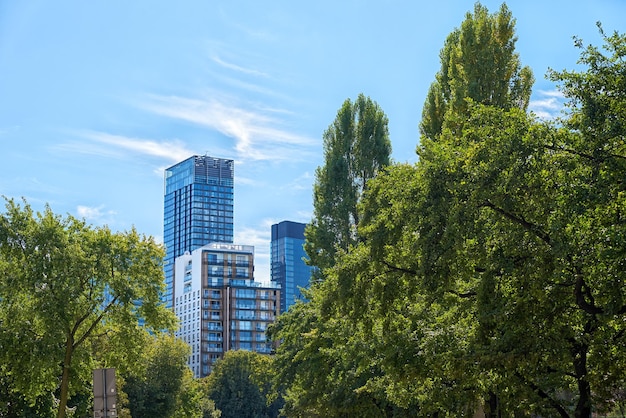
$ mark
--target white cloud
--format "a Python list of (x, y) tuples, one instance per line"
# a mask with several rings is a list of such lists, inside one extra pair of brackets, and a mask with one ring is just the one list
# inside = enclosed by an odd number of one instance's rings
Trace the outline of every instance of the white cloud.
[(311, 211), (300, 211), (296, 212), (296, 216), (297, 214), (296, 221), (299, 219), (301, 220), (298, 222), (307, 223), (311, 222), (311, 221), (313, 217), (313, 212)]
[(133, 138), (101, 132), (88, 131), (83, 135), (87, 138), (98, 142), (113, 146), (140, 154), (162, 158), (173, 161), (181, 161), (194, 154), (193, 152), (187, 149), (181, 141), (157, 141), (145, 139)]
[(84, 130), (82, 131), (72, 131), (71, 133), (89, 141), (77, 141), (56, 145), (53, 147), (61, 151), (92, 155), (103, 156), (120, 159), (128, 157), (129, 152), (136, 154), (145, 155), (159, 158), (174, 162), (182, 161), (194, 154), (192, 151), (188, 150), (182, 142), (177, 140), (169, 141), (158, 141), (147, 139), (135, 138), (95, 131)]
[(539, 92), (538, 93), (544, 96), (559, 98), (563, 99), (565, 97), (562, 91), (558, 90), (539, 90)]
[(257, 187), (261, 187), (266, 185), (266, 181), (260, 181), (257, 179), (239, 176), (235, 176), (235, 184), (238, 185), (252, 186)]
[(315, 181), (315, 176), (309, 172), (305, 172), (298, 177), (294, 179), (289, 183), (282, 187), (282, 189), (293, 191), (311, 190), (312, 186)]
[(531, 101), (529, 105), (535, 108), (540, 108), (553, 110), (560, 109), (562, 106), (556, 98), (552, 97), (544, 99)]
[(559, 90), (541, 90), (537, 92), (537, 97), (531, 100), (529, 104), (529, 108), (538, 118), (547, 120), (557, 118), (564, 107), (564, 96)]
[(232, 104), (225, 100), (214, 98), (204, 100), (173, 96), (151, 96), (149, 101), (142, 106), (155, 113), (189, 122), (215, 130), (235, 140), (235, 150), (240, 160), (266, 160), (275, 161), (301, 159), (306, 159), (314, 155), (307, 149), (317, 143), (317, 141), (281, 128), (283, 121), (271, 116), (275, 111), (262, 110), (250, 104), (246, 106)]
[(219, 56), (215, 55), (211, 58), (214, 62), (225, 68), (239, 72), (251, 75), (263, 77), (268, 77), (268, 74), (262, 72), (254, 69), (247, 68), (231, 63), (222, 60)]
[(79, 218), (83, 218), (88, 221), (98, 223), (108, 223), (116, 213), (117, 212), (111, 211), (103, 211), (104, 206), (102, 205), (97, 207), (80, 205), (75, 209)]

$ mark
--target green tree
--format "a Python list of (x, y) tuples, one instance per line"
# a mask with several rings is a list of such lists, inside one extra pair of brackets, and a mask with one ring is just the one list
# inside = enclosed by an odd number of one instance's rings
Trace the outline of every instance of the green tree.
[(226, 353), (223, 359), (216, 363), (214, 369), (207, 379), (209, 398), (214, 401), (216, 408), (220, 410), (222, 418), (249, 418), (277, 417), (283, 400), (273, 390), (273, 359), (269, 356), (247, 351), (234, 350)]
[[(143, 335), (151, 329), (155, 332), (174, 326), (174, 315), (159, 302), (163, 285), (161, 264), (163, 249), (150, 238), (140, 235), (134, 230), (115, 234), (105, 227), (94, 228), (71, 216), (62, 217), (53, 213), (49, 207), (35, 214), (27, 203), (21, 205), (12, 200), (6, 200), (6, 211), (0, 217), (0, 343), (3, 348), (0, 353), (0, 366), (10, 377), (11, 390), (31, 403), (48, 393), (57, 393), (59, 401), (57, 417), (65, 417), (69, 399), (90, 381), (96, 358), (92, 350), (106, 335), (121, 332), (141, 343)], [(137, 327), (139, 318), (145, 319), (146, 328)]]
[(322, 269), (333, 265), (336, 251), (344, 251), (357, 242), (356, 227), (359, 221), (357, 206), (369, 180), (390, 163), (391, 146), (388, 133), (388, 119), (378, 104), (361, 93), (354, 103), (349, 99), (344, 102), (333, 122), (323, 134), (324, 155), (324, 165), (317, 168), (313, 196), (314, 213), (312, 222), (307, 226), (305, 233), (306, 238), (305, 249), (312, 265)]
[(276, 351), (274, 363), (276, 371), (275, 381), (279, 392), (285, 395), (284, 415), (292, 417), (347, 417), (356, 416), (365, 418), (414, 416), (414, 410), (388, 402), (382, 391), (368, 390), (365, 386), (369, 380), (378, 375), (379, 369), (377, 363), (383, 352), (376, 352), (377, 345), (368, 340), (362, 324), (352, 321), (350, 317), (324, 305), (327, 299), (326, 292), (336, 288), (332, 274), (323, 282), (315, 285), (325, 287), (309, 293), (309, 301), (296, 303), (267, 330), (270, 339), (281, 342)]
[[(339, 255), (346, 252), (359, 241), (357, 230), (359, 219), (358, 205), (367, 188), (367, 183), (390, 163), (391, 146), (388, 133), (388, 119), (380, 107), (361, 93), (354, 103), (349, 99), (344, 102), (333, 122), (324, 133), (324, 165), (317, 168), (313, 200), (314, 210), (313, 221), (307, 226), (305, 247), (310, 264), (318, 268), (315, 273), (320, 280), (334, 264)], [(327, 317), (322, 311), (333, 294), (333, 290), (320, 284), (312, 289), (311, 297), (315, 301), (293, 307), (279, 320), (280, 324), (273, 331), (273, 339), (281, 342), (278, 353), (281, 386), (285, 388), (287, 399), (286, 411), (292, 416), (343, 416), (349, 413), (364, 416), (376, 413), (377, 409), (372, 407), (376, 402), (369, 393), (360, 394), (356, 392), (370, 372), (360, 373), (355, 358), (350, 356), (346, 339), (352, 332), (350, 324), (341, 320)], [(302, 350), (310, 355), (304, 362), (314, 368), (299, 368), (289, 364), (289, 356)], [(296, 358), (303, 358), (301, 352)], [(298, 335), (288, 335), (294, 332)]]
[(195, 379), (190, 369), (186, 369), (184, 373), (175, 411), (173, 416), (184, 418), (220, 418), (221, 412), (215, 407), (215, 403), (209, 398), (208, 389), (208, 385), (206, 379)]
[(146, 348), (144, 357), (140, 372), (126, 377), (123, 391), (128, 395), (128, 408), (134, 418), (159, 416), (164, 418), (176, 416), (181, 417), (202, 417), (201, 404), (186, 403), (193, 400), (195, 394), (184, 391), (196, 389), (191, 386), (191, 371), (186, 364), (190, 349), (188, 345), (172, 336), (163, 335), (151, 339)]
[(337, 303), (345, 314), (357, 311), (344, 308), (361, 305), (361, 312), (352, 320), (366, 324), (379, 350), (388, 352), (380, 361), (382, 373), (365, 388), (384, 388), (395, 403), (418, 398), (421, 412), (446, 416), (462, 416), (482, 402), (487, 416), (514, 414), (588, 418), (592, 412), (610, 410), (621, 395), (626, 380), (624, 361), (626, 290), (624, 286), (625, 224), (622, 219), (626, 196), (622, 180), (626, 174), (624, 58), (626, 39), (623, 35), (604, 36), (609, 57), (594, 47), (584, 49), (580, 63), (588, 66), (587, 71), (552, 73), (553, 79), (561, 82), (571, 110), (562, 127), (537, 122), (517, 108), (506, 109), (469, 102), (462, 131), (445, 129), (436, 141), (424, 139), (419, 149), (421, 161), (415, 166), (395, 166), (371, 182), (365, 198), (359, 232), (363, 242), (339, 261), (326, 280), (353, 284), (340, 294), (346, 299)]
[(515, 20), (507, 7), (504, 3), (497, 13), (490, 15), (486, 7), (476, 2), (473, 15), (468, 12), (460, 28), (455, 29), (447, 38), (440, 54), (441, 68), (436, 75), (436, 79), (430, 86), (424, 106), (420, 130), (423, 137), (435, 140), (446, 126), (452, 129), (458, 129), (467, 110), (466, 99), (471, 99), (475, 102), (507, 109), (514, 107), (524, 110), (528, 107), (533, 79), (532, 72), (529, 67), (521, 67), (518, 55), (515, 51)]
[(53, 396), (51, 393), (38, 397), (35, 401), (27, 401), (24, 396), (15, 391), (14, 386), (8, 373), (0, 373), (0, 417), (42, 418), (54, 417)]

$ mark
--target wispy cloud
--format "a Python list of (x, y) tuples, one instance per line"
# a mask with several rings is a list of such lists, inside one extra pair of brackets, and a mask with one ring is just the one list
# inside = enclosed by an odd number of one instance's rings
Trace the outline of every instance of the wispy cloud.
[(315, 180), (315, 176), (309, 172), (304, 172), (304, 173), (287, 184), (281, 188), (283, 189), (293, 191), (297, 191), (308, 190), (312, 189), (312, 186)]
[(558, 116), (564, 107), (564, 96), (559, 90), (541, 90), (537, 92), (537, 97), (531, 100), (529, 104), (529, 108), (535, 115), (541, 119), (553, 119)]
[(212, 61), (223, 67), (227, 69), (236, 71), (242, 73), (266, 78), (269, 77), (267, 73), (253, 69), (244, 67), (225, 61), (218, 56), (215, 55), (211, 57)]
[(86, 132), (85, 136), (90, 139), (140, 154), (152, 156), (174, 161), (180, 161), (192, 155), (192, 151), (188, 150), (181, 141), (163, 141), (159, 142), (154, 140), (134, 138), (101, 132)]
[(241, 176), (237, 176), (235, 179), (235, 184), (238, 185), (244, 185), (248, 186), (261, 187), (266, 185), (266, 182), (258, 179), (256, 178), (245, 177)]
[(148, 102), (143, 104), (144, 108), (155, 113), (177, 119), (183, 120), (215, 130), (226, 136), (235, 140), (235, 150), (240, 160), (271, 160), (278, 161), (282, 160), (305, 159), (311, 156), (310, 147), (314, 145), (316, 141), (283, 128), (285, 122), (274, 116), (275, 112), (256, 107), (252, 104), (233, 104), (228, 100), (221, 100), (214, 98), (204, 100), (174, 96), (150, 96)]
[(154, 157), (174, 162), (183, 160), (194, 154), (182, 142), (177, 140), (167, 141), (158, 141), (147, 139), (136, 138), (96, 131), (77, 131), (72, 133), (86, 140), (77, 141), (61, 144), (54, 147), (58, 149), (84, 154), (104, 156), (115, 158), (127, 158), (129, 153)]
[(104, 206), (102, 205), (96, 207), (90, 206), (79, 205), (76, 209), (77, 217), (83, 218), (88, 221), (97, 223), (101, 224), (110, 223), (116, 213), (115, 211), (104, 211)]

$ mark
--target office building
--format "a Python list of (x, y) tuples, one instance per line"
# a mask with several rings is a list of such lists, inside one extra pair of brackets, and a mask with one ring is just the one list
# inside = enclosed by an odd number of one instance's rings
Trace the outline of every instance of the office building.
[(164, 242), (166, 249), (166, 255), (164, 259), (164, 268), (166, 288), (163, 298), (168, 307), (172, 308), (175, 295), (173, 284), (173, 271), (175, 258), (212, 242), (232, 243), (234, 234), (233, 223), (234, 193), (234, 160), (209, 157), (211, 156), (193, 156), (170, 167), (165, 170), (164, 212)]
[(272, 348), (266, 337), (265, 331), (268, 325), (273, 322), (279, 313), (280, 288), (274, 284), (265, 285), (254, 281), (254, 246), (220, 243), (212, 243), (176, 258), (174, 274), (174, 311), (180, 320), (180, 327), (176, 334), (193, 348), (188, 363), (196, 377), (204, 377), (211, 372), (213, 364), (224, 355), (226, 351), (234, 349), (247, 350), (262, 353), (270, 353)]
[(304, 234), (305, 224), (289, 221), (284, 221), (271, 226), (271, 281), (275, 283), (281, 287), (281, 298), (280, 303), (281, 311), (286, 311), (298, 299), (303, 298), (299, 288), (308, 288), (312, 271), (312, 267), (307, 265), (304, 260), (307, 257), (303, 247), (305, 239)]

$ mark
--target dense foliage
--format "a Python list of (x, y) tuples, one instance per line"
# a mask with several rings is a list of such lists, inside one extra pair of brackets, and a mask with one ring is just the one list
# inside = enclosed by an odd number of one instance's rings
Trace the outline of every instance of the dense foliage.
[[(525, 112), (529, 94), (531, 77), (528, 71), (503, 81), (507, 94), (492, 93), (489, 101), (466, 92), (458, 109), (448, 102), (436, 135), (425, 128), (433, 114), (425, 112), (417, 165), (395, 164), (369, 181), (358, 206), (356, 237), (347, 250), (334, 252), (334, 264), (322, 266), (325, 280), (312, 287), (308, 303), (297, 304), (272, 327), (271, 337), (282, 342), (275, 355), (280, 380), (286, 387), (286, 412), (291, 416), (418, 416), (447, 417), (472, 416), (481, 410), (487, 417), (518, 416), (586, 417), (620, 407), (626, 385), (626, 269), (626, 193), (624, 182), (626, 175), (626, 36), (615, 33), (605, 37), (605, 50), (581, 46), (583, 71), (549, 72), (568, 101), (568, 111), (559, 122), (544, 122)], [(464, 30), (490, 22), (512, 22), (504, 6), (497, 15), (487, 16), (480, 5), (447, 42), (441, 57), (463, 46)], [(471, 80), (446, 73), (450, 86), (472, 86)]]
[(241, 350), (237, 351), (228, 351), (223, 358), (217, 362), (212, 372), (207, 379), (208, 396), (214, 402), (217, 409), (221, 411), (221, 418), (268, 418), (277, 417), (282, 406), (282, 399), (278, 393), (274, 391), (274, 387), (272, 383), (274, 372), (273, 359), (266, 355)]
[(126, 377), (122, 389), (127, 398), (120, 405), (129, 409), (130, 414), (133, 418), (152, 417), (200, 418), (218, 416), (214, 414), (215, 410), (214, 405), (208, 398), (208, 391), (200, 380), (193, 378), (193, 374), (187, 365), (187, 361), (190, 350), (188, 345), (184, 342), (171, 336), (163, 336), (159, 338), (151, 338), (146, 348), (142, 363), (136, 372), (130, 374)]
[[(156, 332), (174, 326), (174, 315), (160, 304), (160, 293), (163, 285), (161, 264), (163, 249), (152, 240), (133, 231), (113, 234), (107, 227), (93, 228), (73, 216), (62, 217), (54, 214), (47, 206), (42, 213), (35, 213), (27, 203), (22, 205), (7, 199), (5, 212), (0, 217), (0, 352), (0, 369), (10, 387), (9, 392), (31, 404), (42, 404), (53, 392), (58, 400), (57, 417), (64, 417), (69, 398), (89, 400), (92, 371), (100, 361), (129, 368), (139, 357), (144, 336), (152, 329)], [(92, 349), (107, 343), (115, 350), (95, 356)], [(145, 319), (145, 327), (137, 327), (139, 318)]]
[(322, 269), (333, 265), (336, 251), (345, 251), (357, 242), (356, 227), (359, 220), (357, 206), (365, 190), (368, 180), (372, 179), (379, 171), (390, 163), (391, 146), (388, 131), (388, 119), (378, 104), (360, 93), (355, 102), (347, 99), (339, 110), (335, 119), (324, 133), (323, 140), (325, 164), (316, 170), (316, 179), (314, 184), (313, 219), (305, 231), (306, 240), (305, 249), (312, 265)]
[(527, 110), (534, 78), (529, 67), (521, 67), (518, 55), (515, 51), (515, 22), (508, 8), (504, 3), (497, 13), (490, 15), (486, 7), (476, 2), (473, 14), (468, 13), (460, 28), (455, 29), (447, 38), (440, 54), (441, 67), (429, 89), (423, 111), (420, 129), (422, 136), (429, 139), (437, 139), (444, 129), (449, 129), (459, 132), (463, 119), (468, 110), (466, 98), (475, 102), (504, 109), (516, 108)]

